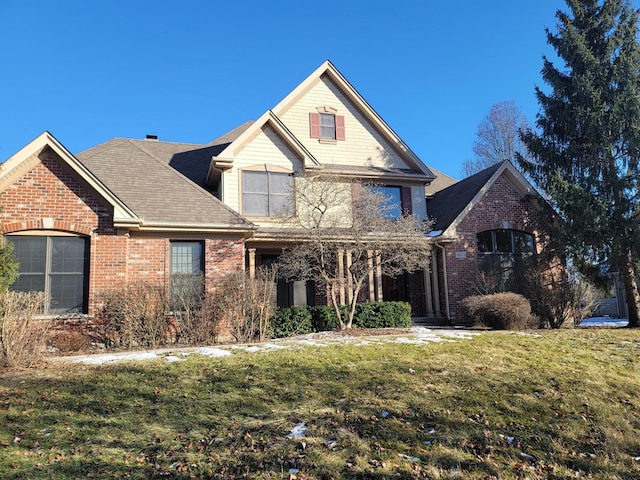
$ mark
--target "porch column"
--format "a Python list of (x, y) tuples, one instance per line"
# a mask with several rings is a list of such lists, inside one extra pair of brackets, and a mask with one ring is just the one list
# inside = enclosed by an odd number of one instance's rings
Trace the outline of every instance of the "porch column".
[(251, 279), (255, 279), (255, 272), (256, 268), (255, 263), (255, 259), (256, 249), (254, 248), (250, 248), (248, 249), (249, 255), (249, 275)]
[[(427, 265), (427, 266), (423, 271), (424, 281), (424, 285), (426, 305), (426, 316), (430, 318), (435, 316), (433, 309), (433, 300), (431, 278), (431, 273), (433, 268), (432, 261), (432, 253), (429, 258), (430, 260)], [(431, 269), (428, 267), (431, 263)]]
[(368, 271), (369, 269), (368, 277), (369, 295), (369, 299), (371, 302), (375, 301), (375, 292), (374, 275), (373, 252), (369, 249), (367, 253), (368, 255)]
[(348, 296), (347, 294), (348, 303), (351, 304), (353, 297), (353, 284), (352, 277), (350, 273), (350, 269), (352, 264), (352, 254), (351, 250), (347, 250), (346, 255), (346, 272), (347, 276)]
[(376, 277), (377, 297), (377, 301), (383, 301), (382, 273), (381, 268), (381, 256), (380, 252), (376, 252), (375, 260), (376, 262)]
[(441, 316), (441, 311), (439, 291), (438, 270), (438, 257), (437, 252), (431, 255), (432, 263), (431, 269), (431, 273), (433, 293), (433, 307), (435, 316)]
[(344, 274), (345, 276), (344, 267), (344, 250), (338, 249), (337, 253), (338, 267), (339, 294), (340, 304), (345, 305), (345, 286), (344, 279), (345, 281)]

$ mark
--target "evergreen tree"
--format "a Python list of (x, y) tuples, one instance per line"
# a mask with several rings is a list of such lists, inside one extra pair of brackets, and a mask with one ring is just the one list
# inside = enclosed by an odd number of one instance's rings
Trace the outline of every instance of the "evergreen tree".
[(518, 156), (519, 164), (551, 197), (561, 217), (559, 236), (576, 265), (586, 270), (608, 265), (619, 270), (624, 282), (629, 308), (629, 325), (637, 328), (640, 297), (635, 281), (640, 239), (639, 183), (640, 179), (640, 49), (638, 43), (638, 14), (629, 0), (567, 0), (568, 12), (557, 11), (557, 33), (546, 30), (548, 42), (564, 62), (562, 67), (555, 66), (547, 57), (543, 58), (542, 78), (551, 88), (548, 92), (536, 87), (536, 95), (541, 108), (536, 121), (537, 131), (529, 130), (522, 135), (530, 155), (528, 159)]

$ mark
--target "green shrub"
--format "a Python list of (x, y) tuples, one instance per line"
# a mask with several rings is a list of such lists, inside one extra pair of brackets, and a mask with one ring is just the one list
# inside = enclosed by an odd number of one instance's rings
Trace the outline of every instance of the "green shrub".
[(312, 324), (312, 315), (308, 308), (304, 307), (282, 307), (276, 308), (270, 320), (270, 325), (272, 334), (275, 338), (279, 338), (310, 333), (314, 332)]
[(356, 305), (356, 310), (354, 318), (354, 325), (360, 328), (408, 328), (411, 324), (411, 306), (406, 302), (364, 302)]
[(533, 327), (537, 323), (535, 318), (531, 313), (531, 306), (529, 300), (519, 294), (506, 292), (487, 295), (473, 296), (465, 298), (462, 303), (466, 315), (474, 326), (495, 329), (519, 330)]
[[(316, 306), (308, 308), (312, 316), (312, 324), (315, 332), (335, 330), (339, 328), (339, 323), (336, 315), (333, 306)], [(346, 314), (346, 307), (342, 306), (343, 314)]]
[[(356, 304), (353, 326), (359, 328), (408, 328), (411, 324), (411, 306), (406, 302), (364, 302)], [(316, 332), (336, 330), (340, 327), (333, 306), (315, 306), (305, 308), (310, 313), (311, 323), (311, 331)], [(274, 317), (272, 321), (272, 328), (275, 334), (274, 322), (279, 323), (285, 321), (295, 323), (293, 319), (282, 320)], [(348, 316), (348, 306), (341, 304), (340, 309), (343, 316)], [(279, 308), (279, 315), (292, 315), (286, 312), (287, 308)], [(295, 334), (309, 332), (295, 332)]]

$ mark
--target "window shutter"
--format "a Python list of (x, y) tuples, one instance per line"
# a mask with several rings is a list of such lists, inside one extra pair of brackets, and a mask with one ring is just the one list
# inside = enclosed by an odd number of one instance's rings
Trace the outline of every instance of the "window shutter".
[(336, 140), (339, 140), (344, 141), (345, 139), (345, 121), (344, 116), (338, 115), (336, 115), (335, 118)]
[(410, 186), (401, 186), (401, 196), (402, 208), (403, 214), (410, 215), (413, 213), (412, 204), (412, 190)]
[(320, 117), (320, 113), (309, 113), (310, 127), (310, 137), (313, 138), (317, 138), (317, 139), (321, 138)]

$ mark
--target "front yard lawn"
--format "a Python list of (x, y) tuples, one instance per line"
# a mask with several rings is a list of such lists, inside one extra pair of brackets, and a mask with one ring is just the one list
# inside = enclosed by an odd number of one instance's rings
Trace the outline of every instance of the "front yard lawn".
[(573, 478), (614, 479), (640, 478), (640, 330), (564, 330), (525, 334), (485, 332), (470, 339), (427, 344), (391, 343), (313, 345), (254, 353), (243, 351), (215, 359), (193, 354), (180, 363), (158, 360), (98, 366), (53, 363), (24, 371), (3, 371), (0, 381), (0, 476), (7, 479), (126, 478), (381, 478), (550, 479)]

